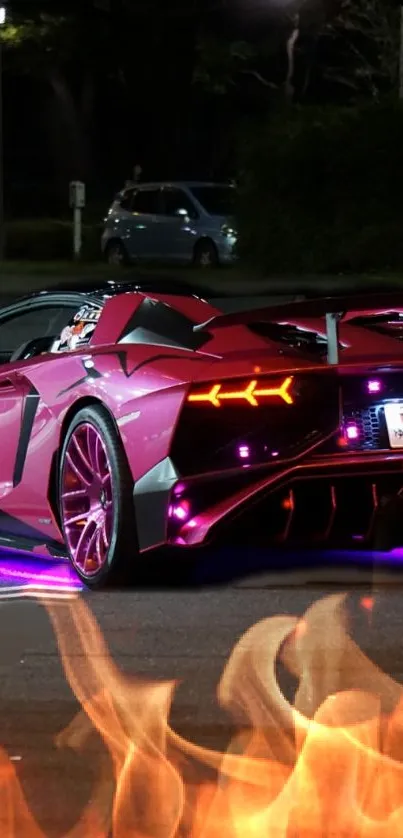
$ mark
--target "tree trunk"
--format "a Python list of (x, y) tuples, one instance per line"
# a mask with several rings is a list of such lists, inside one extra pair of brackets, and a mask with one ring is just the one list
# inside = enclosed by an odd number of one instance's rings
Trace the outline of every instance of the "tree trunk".
[(294, 84), (293, 84), (295, 68), (295, 49), (300, 33), (300, 16), (298, 12), (293, 18), (292, 21), (293, 28), (286, 42), (287, 62), (287, 73), (284, 86), (285, 98), (288, 103), (292, 103), (294, 98)]
[(93, 110), (93, 84), (91, 76), (87, 76), (82, 87), (80, 101), (77, 103), (67, 82), (57, 70), (53, 70), (49, 78), (54, 97), (53, 127), (59, 132), (60, 162), (60, 172), (70, 180), (79, 179), (86, 182), (91, 179), (93, 169), (91, 151), (90, 127)]

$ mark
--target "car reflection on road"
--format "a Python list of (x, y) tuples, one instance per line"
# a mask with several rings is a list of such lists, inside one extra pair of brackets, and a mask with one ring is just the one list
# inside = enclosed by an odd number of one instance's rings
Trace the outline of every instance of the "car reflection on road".
[[(305, 584), (323, 582), (343, 586), (353, 584), (368, 584), (376, 577), (377, 581), (400, 581), (403, 568), (403, 549), (395, 550), (388, 553), (372, 553), (368, 551), (291, 551), (281, 552), (243, 548), (227, 548), (218, 550), (211, 549), (202, 552), (199, 560), (185, 569), (183, 565), (172, 562), (169, 568), (165, 568), (165, 578), (155, 577), (145, 579), (134, 584), (132, 590), (148, 588), (169, 589), (216, 587), (266, 588), (273, 587), (299, 587)], [(25, 554), (0, 548), (0, 600), (25, 598), (60, 599), (74, 597), (87, 590), (75, 573), (69, 562)]]
[(69, 597), (77, 595), (83, 587), (80, 581), (67, 561), (54, 562), (45, 558), (32, 558), (23, 554), (4, 550), (0, 552), (0, 600), (24, 598), (49, 598), (56, 599)]

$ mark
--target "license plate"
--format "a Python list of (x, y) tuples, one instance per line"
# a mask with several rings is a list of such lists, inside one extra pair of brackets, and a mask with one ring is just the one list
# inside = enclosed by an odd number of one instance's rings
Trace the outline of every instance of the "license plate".
[(389, 439), (391, 448), (403, 448), (403, 402), (401, 403), (397, 403), (385, 405), (385, 416)]

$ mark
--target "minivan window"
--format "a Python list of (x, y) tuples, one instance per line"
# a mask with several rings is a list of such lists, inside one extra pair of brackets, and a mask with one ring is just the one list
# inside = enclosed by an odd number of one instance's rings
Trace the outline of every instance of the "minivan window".
[(195, 208), (188, 196), (183, 190), (175, 188), (168, 188), (163, 190), (162, 194), (163, 204), (163, 214), (170, 216), (175, 216), (179, 210), (186, 210), (190, 218), (194, 218), (198, 216)]
[(205, 185), (191, 187), (190, 191), (203, 207), (210, 215), (227, 216), (232, 214), (234, 210), (235, 190), (232, 186), (209, 186)]
[(133, 212), (141, 214), (160, 214), (160, 189), (154, 189), (152, 190), (139, 190), (135, 196), (132, 207)]
[(135, 190), (134, 189), (130, 189), (125, 192), (120, 198), (120, 206), (122, 210), (131, 211)]

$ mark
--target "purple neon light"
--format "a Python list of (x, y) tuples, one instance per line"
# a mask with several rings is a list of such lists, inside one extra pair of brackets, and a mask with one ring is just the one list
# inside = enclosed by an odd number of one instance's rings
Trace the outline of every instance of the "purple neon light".
[(243, 444), (238, 446), (238, 456), (242, 459), (248, 459), (250, 456), (250, 448), (247, 444)]
[(373, 380), (369, 380), (367, 383), (367, 387), (368, 393), (373, 394), (379, 393), (381, 391), (382, 385), (380, 380), (374, 379)]
[(357, 425), (355, 424), (349, 424), (346, 428), (346, 435), (348, 440), (353, 441), (358, 439), (359, 437), (359, 429)]
[(189, 501), (183, 500), (178, 503), (170, 507), (170, 516), (175, 518), (179, 521), (184, 522), (189, 518), (191, 510), (190, 511), (190, 506)]

